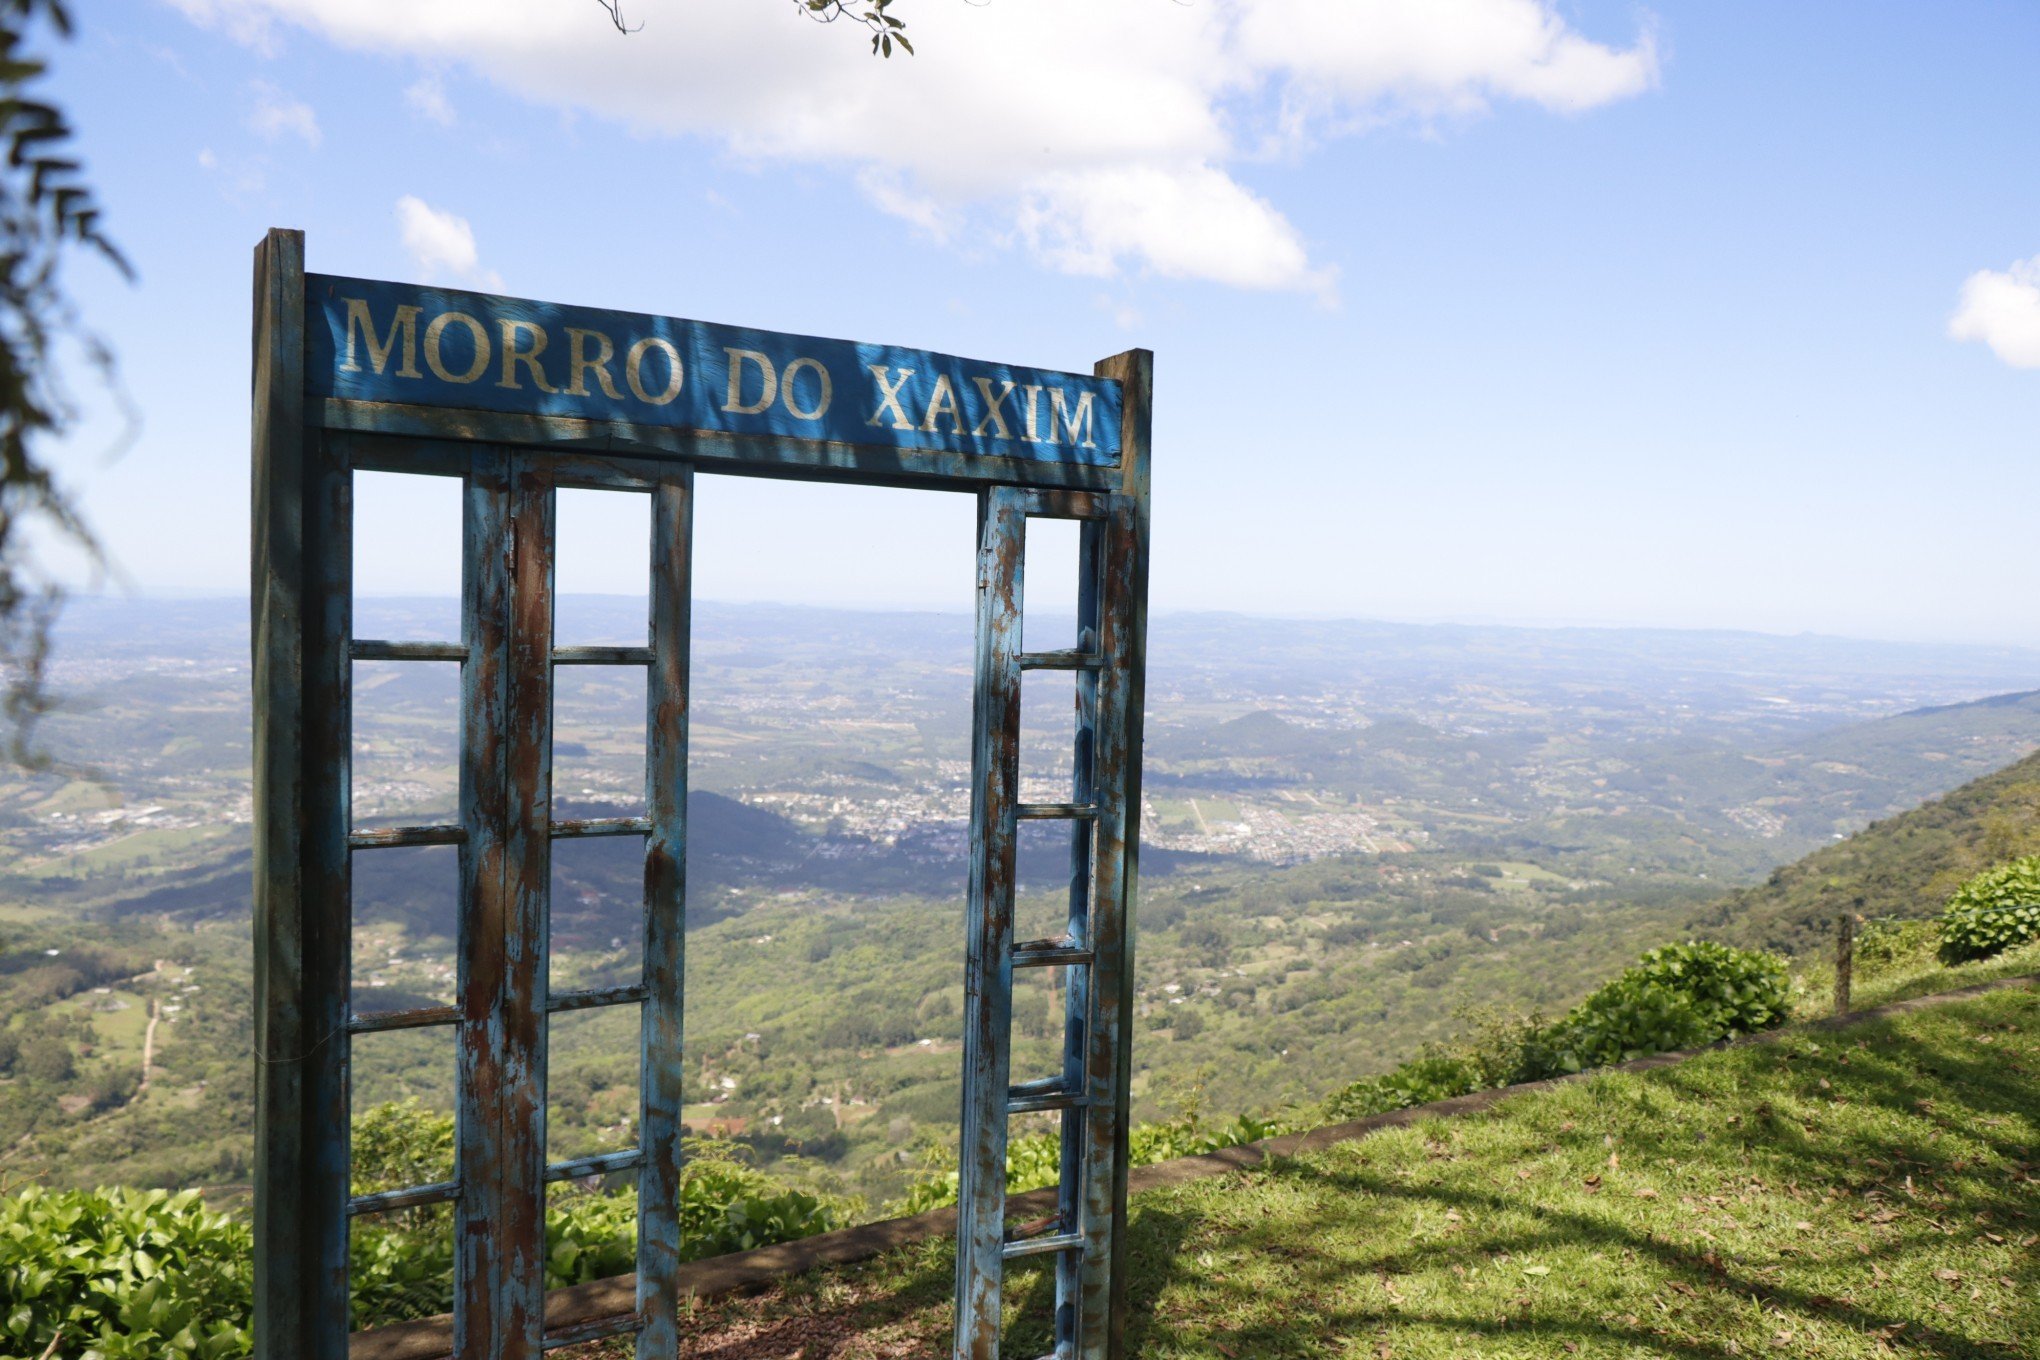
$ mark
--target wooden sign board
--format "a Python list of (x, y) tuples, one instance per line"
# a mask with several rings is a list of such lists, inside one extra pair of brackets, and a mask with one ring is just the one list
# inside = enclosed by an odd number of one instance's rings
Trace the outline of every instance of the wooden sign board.
[(307, 274), (305, 393), (312, 399), (552, 418), (622, 427), (907, 452), (925, 469), (978, 480), (1014, 464), (1116, 471), (1121, 461), (1122, 390), (1114, 379), (978, 361), (921, 350), (393, 283)]

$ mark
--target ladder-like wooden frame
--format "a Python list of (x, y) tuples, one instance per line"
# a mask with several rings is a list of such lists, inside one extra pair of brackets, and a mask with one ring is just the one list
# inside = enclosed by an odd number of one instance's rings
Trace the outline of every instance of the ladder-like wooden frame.
[[(1030, 491), (1000, 487), (980, 496), (969, 943), (965, 1014), (963, 1156), (960, 1169), (955, 1341), (956, 1360), (992, 1360), (998, 1353), (1005, 1261), (1048, 1253), (1056, 1256), (1055, 1360), (1110, 1354), (1113, 1261), (1123, 1220), (1132, 960), (1130, 846), (1139, 783), (1129, 761), (1137, 651), (1135, 505), (1123, 494)], [(1026, 526), (1031, 517), (1080, 521), (1077, 644), (1068, 651), (1022, 651)], [(1020, 715), (1027, 672), (1075, 672), (1072, 784), (1067, 803), (1021, 802)], [(1071, 827), (1067, 924), (1059, 936), (1033, 940), (1014, 939), (1018, 824), (1027, 820), (1058, 820)], [(1056, 1212), (1044, 1220), (1009, 1228), (1005, 1222), (1008, 1120), (1011, 1115), (1059, 1110), (1061, 1160)], [(1064, 974), (1063, 1064), (1054, 1075), (1013, 1082), (1009, 1066), (1014, 968), (1060, 968)]]
[[(302, 233), (273, 230), (256, 250), (252, 494), (256, 1000), (255, 1355), (261, 1360), (344, 1360), (349, 1348), (348, 1225), (357, 1216), (446, 1202), (456, 1221), (455, 1353), (460, 1360), (532, 1360), (549, 1347), (627, 1331), (645, 1360), (667, 1360), (678, 1348), (681, 1029), (684, 959), (689, 572), (694, 476), (703, 471), (975, 492), (981, 503), (980, 596), (957, 1354), (997, 1354), (1003, 1262), (1011, 1255), (1058, 1252), (1057, 1356), (1120, 1356), (1125, 1303), (1126, 1122), (1144, 655), (1151, 355), (1132, 350), (1096, 366), (1120, 396), (1117, 460), (1106, 465), (566, 418), (546, 411), (473, 410), (324, 395), (306, 380), (308, 287)], [(352, 635), (352, 481), (362, 470), (458, 477), (464, 486), (463, 626), (459, 641), (389, 642)], [(460, 665), (463, 722), (460, 820), (438, 827), (355, 827), (350, 798), (352, 666), (359, 661)], [(353, 1008), (350, 974), (353, 857), (395, 846), (457, 845), (461, 862), (460, 981), (455, 1005), (364, 1015)], [(356, 1035), (433, 1026), (451, 1027), (459, 1039), (458, 1155), (450, 1181), (350, 1196), (350, 1048)], [(652, 506), (651, 618), (643, 647), (561, 648), (552, 639), (552, 515), (561, 486), (648, 493)], [(550, 796), (550, 702), (557, 665), (645, 665), (649, 678), (646, 816), (588, 821), (555, 819)], [(551, 994), (546, 963), (550, 846), (561, 837), (638, 836), (647, 844), (644, 976), (631, 987)], [(545, 1022), (551, 1014), (603, 1005), (642, 1008), (639, 1147), (554, 1165), (545, 1156)], [(548, 1327), (543, 1283), (544, 1185), (573, 1175), (635, 1172), (641, 1206), (635, 1311), (620, 1317)], [(1084, 563), (1083, 634), (1071, 653), (1019, 653), (1024, 521), (1031, 516), (1079, 519)], [(1018, 695), (1023, 671), (1077, 671), (1077, 781), (1067, 805), (1018, 802)], [(1064, 818), (1073, 827), (1070, 928), (1058, 941), (1012, 942), (1013, 828), (1022, 817)], [(1063, 1189), (1053, 1229), (1010, 1240), (1003, 1224), (1005, 1119), (1014, 1108), (1063, 1110)], [(1011, 968), (1062, 966), (1069, 986), (1063, 1072), (1028, 1084), (1007, 1081)]]

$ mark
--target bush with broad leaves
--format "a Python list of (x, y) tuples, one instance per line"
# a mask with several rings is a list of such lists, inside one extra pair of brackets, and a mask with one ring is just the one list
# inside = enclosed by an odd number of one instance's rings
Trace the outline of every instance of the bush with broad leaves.
[(1949, 964), (1993, 957), (2015, 946), (2040, 938), (2040, 856), (2030, 856), (2007, 862), (1971, 878), (1953, 893), (1940, 919), (1940, 957)]

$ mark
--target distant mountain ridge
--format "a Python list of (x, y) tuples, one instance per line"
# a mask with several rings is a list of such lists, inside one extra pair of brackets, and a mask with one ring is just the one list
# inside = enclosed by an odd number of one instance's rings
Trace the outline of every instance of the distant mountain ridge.
[(1950, 704), (1922, 707), (1897, 716), (1903, 717), (1932, 715), (1964, 708), (1989, 708), (2022, 707), (2040, 704), (2040, 690), (2030, 690), (1993, 696), (1972, 701), (1965, 704)]

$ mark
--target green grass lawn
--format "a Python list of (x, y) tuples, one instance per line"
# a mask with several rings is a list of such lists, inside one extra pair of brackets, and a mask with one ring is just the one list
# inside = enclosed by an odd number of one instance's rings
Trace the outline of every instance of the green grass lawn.
[[(1858, 967), (1852, 986), (1852, 1009), (1859, 1011), (1910, 998), (1955, 990), (1996, 979), (2040, 974), (2040, 940), (2007, 950), (1993, 958), (1950, 965), (1940, 963), (1929, 946), (1910, 956), (1871, 968)], [(1795, 969), (1806, 990), (1804, 997), (1795, 1001), (1794, 1015), (1803, 1018), (1832, 1014), (1833, 963), (1821, 961)]]
[[(1481, 1115), (1416, 1123), (1313, 1155), (1135, 1197), (1129, 1354), (1148, 1360), (1182, 1357), (1403, 1357), (2032, 1356), (2040, 1326), (2040, 995), (2021, 990), (1719, 1053), (1648, 1073), (1614, 1073), (1511, 1099)], [(791, 1279), (763, 1297), (702, 1302), (693, 1317), (695, 1355), (918, 1356), (944, 1348), (951, 1246), (937, 1241), (858, 1267)], [(1037, 1267), (1009, 1273), (1006, 1356), (1033, 1357), (1048, 1350), (1049, 1276)]]

